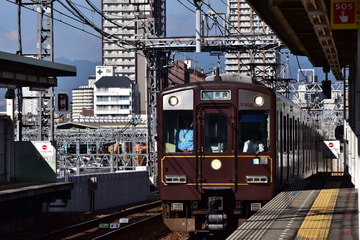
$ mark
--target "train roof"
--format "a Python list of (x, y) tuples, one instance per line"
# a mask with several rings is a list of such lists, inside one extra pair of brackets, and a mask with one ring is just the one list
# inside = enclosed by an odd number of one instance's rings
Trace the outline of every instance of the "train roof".
[(250, 76), (237, 74), (219, 74), (221, 75), (216, 75), (208, 76), (205, 80), (205, 81), (180, 84), (172, 86), (165, 88), (160, 92), (165, 93), (167, 93), (181, 89), (183, 90), (197, 86), (203, 86), (201, 85), (212, 86), (219, 86), (219, 82), (224, 88), (226, 83), (227, 84), (235, 86), (234, 84), (240, 84), (238, 85), (241, 89), (242, 88), (252, 89), (256, 91), (266, 92), (270, 92), (270, 90), (273, 94), (275, 92), (271, 89), (263, 85), (255, 83)]
[(252, 84), (254, 83), (251, 77), (246, 75), (236, 74), (222, 74), (218, 75), (214, 75), (206, 77), (205, 80), (206, 82), (210, 81), (214, 81), (231, 82), (248, 83)]

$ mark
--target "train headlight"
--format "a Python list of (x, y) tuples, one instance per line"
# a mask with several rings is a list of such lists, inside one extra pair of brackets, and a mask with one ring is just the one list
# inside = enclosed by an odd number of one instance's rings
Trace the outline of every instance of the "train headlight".
[(172, 106), (176, 106), (179, 102), (179, 100), (176, 96), (173, 96), (169, 97), (168, 103)]
[(260, 96), (256, 96), (254, 100), (255, 105), (259, 106), (263, 106), (265, 102), (264, 97)]
[(219, 159), (215, 159), (211, 161), (211, 167), (215, 170), (219, 170), (221, 168), (222, 164), (220, 160)]

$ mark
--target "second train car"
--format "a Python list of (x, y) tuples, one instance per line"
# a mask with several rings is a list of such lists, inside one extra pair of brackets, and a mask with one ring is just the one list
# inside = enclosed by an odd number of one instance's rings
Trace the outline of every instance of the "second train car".
[[(158, 107), (158, 155), (159, 191), (163, 206), (163, 221), (172, 231), (186, 231), (190, 232), (223, 230), (228, 226), (237, 224), (238, 219), (247, 217), (272, 198), (282, 187), (299, 179), (307, 178), (321, 169), (321, 137), (316, 124), (309, 115), (287, 99), (275, 93), (271, 89), (251, 82), (250, 78), (235, 74), (225, 74), (217, 77), (209, 77), (209, 81), (179, 85), (165, 89), (159, 94)], [(248, 146), (254, 141), (256, 146)]]

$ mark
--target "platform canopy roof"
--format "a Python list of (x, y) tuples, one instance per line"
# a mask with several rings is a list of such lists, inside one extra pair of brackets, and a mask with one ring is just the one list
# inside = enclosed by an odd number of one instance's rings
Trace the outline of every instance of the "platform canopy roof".
[[(337, 80), (343, 80), (342, 68), (354, 63), (357, 51), (357, 31), (354, 27), (354, 24), (337, 24), (336, 28), (333, 28), (337, 15), (336, 9), (331, 9), (331, 3), (337, 0), (246, 0), (258, 14), (273, 30), (277, 35), (287, 46), (294, 55), (307, 56), (314, 67), (323, 67), (331, 70)], [(332, 11), (334, 18), (331, 18)]]
[(45, 88), (53, 87), (57, 86), (57, 81), (56, 77), (63, 76), (76, 76), (76, 67), (74, 66), (62, 64), (57, 63), (23, 56), (0, 51), (0, 88), (16, 88), (20, 87)]

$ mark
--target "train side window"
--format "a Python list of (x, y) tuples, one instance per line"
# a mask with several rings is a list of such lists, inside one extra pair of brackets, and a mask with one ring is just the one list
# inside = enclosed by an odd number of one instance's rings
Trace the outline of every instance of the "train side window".
[[(164, 111), (164, 116), (162, 128), (163, 132), (163, 148), (166, 152), (170, 153), (171, 152), (180, 152), (177, 148), (178, 143), (182, 140), (180, 139), (179, 141), (179, 136), (181, 129), (183, 129), (186, 127), (183, 125), (185, 119), (191, 122), (190, 123), (188, 127), (192, 127), (193, 114), (192, 111), (188, 111), (182, 110), (180, 111)], [(183, 135), (185, 134), (186, 135), (186, 139), (188, 139), (192, 132), (192, 130), (183, 131)], [(192, 148), (188, 150), (190, 151), (194, 150)], [(185, 137), (182, 138), (185, 139)]]
[[(240, 112), (240, 125), (239, 129), (240, 133), (239, 132), (240, 138), (239, 136), (240, 142), (240, 151), (245, 152), (254, 152), (258, 153), (259, 152), (268, 151), (270, 144), (270, 122), (269, 113), (266, 111), (259, 112)], [(256, 146), (253, 145), (254, 141)]]
[(206, 152), (226, 152), (227, 150), (227, 115), (222, 113), (208, 114), (208, 112), (205, 116), (205, 132), (204, 136), (205, 140), (205, 148)]

